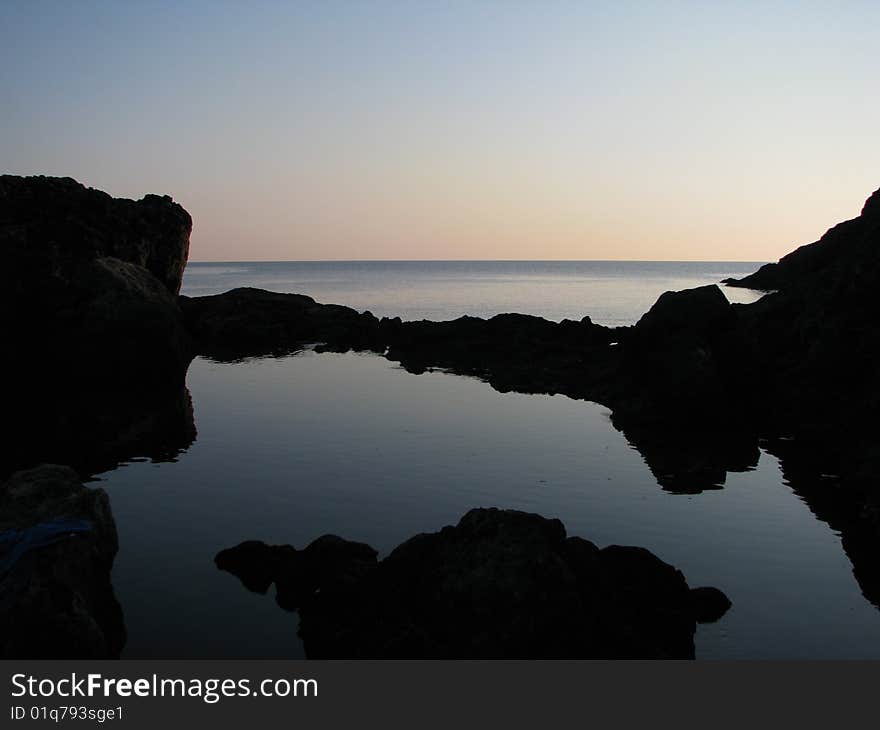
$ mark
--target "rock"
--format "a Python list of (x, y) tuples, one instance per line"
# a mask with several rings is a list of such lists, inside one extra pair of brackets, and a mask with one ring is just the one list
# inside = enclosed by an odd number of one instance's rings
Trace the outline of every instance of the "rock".
[[(0, 576), (0, 657), (7, 659), (102, 659), (118, 657), (126, 640), (121, 609), (112, 591), (110, 572), (118, 546), (116, 530), (107, 495), (103, 490), (86, 488), (73, 470), (66, 466), (42, 465), (16, 474), (0, 486), (0, 543), (5, 549), (0, 556), (6, 571)], [(14, 535), (28, 535), (30, 530), (61, 521), (82, 521), (84, 529), (56, 536), (51, 543), (31, 549), (17, 557), (15, 551), (26, 542), (11, 540)]]
[(274, 548), (260, 541), (245, 541), (234, 547), (219, 552), (215, 557), (214, 562), (219, 569), (235, 575), (247, 589), (253, 592), (264, 594), (275, 580), (279, 570)]
[[(562, 522), (512, 510), (472, 509), (454, 526), (408, 539), (380, 563), (371, 547), (326, 535), (299, 552), (288, 546), (268, 548), (260, 543), (244, 543), (214, 559), (228, 571), (234, 566), (243, 583), (262, 586), (274, 570), (280, 603), (286, 609), (299, 608), (300, 632), (309, 658), (693, 658), (696, 603), (681, 573), (642, 548), (612, 546), (601, 550), (584, 539), (567, 536)], [(286, 548), (289, 562), (278, 561), (271, 552)], [(282, 600), (282, 585), (286, 583), (286, 600)]]
[(875, 273), (877, 268), (876, 257), (877, 240), (880, 233), (880, 190), (873, 193), (865, 203), (858, 217), (838, 224), (830, 229), (816, 242), (799, 247), (775, 263), (766, 264), (755, 273), (739, 279), (728, 279), (723, 282), (728, 285), (763, 290), (789, 291), (805, 287), (814, 288), (821, 284), (833, 288), (840, 284), (839, 279), (844, 268), (855, 274), (864, 265)]
[(694, 615), (698, 623), (712, 623), (723, 617), (732, 605), (728, 597), (719, 589), (712, 587), (699, 587), (691, 589), (690, 594)]
[(233, 360), (255, 355), (286, 354), (308, 344), (322, 343), (329, 349), (371, 349), (378, 346), (376, 339), (378, 320), (369, 313), (361, 314), (345, 306), (320, 304), (305, 295), (275, 293), (253, 288), (240, 288), (218, 295), (199, 297), (179, 297), (188, 329), (195, 338), (199, 353), (220, 360)]
[(503, 313), (486, 320), (474, 317), (464, 317), (448, 322), (401, 322), (397, 320), (381, 320), (382, 343), (387, 344), (389, 359), (400, 362), (409, 372), (419, 373), (432, 366), (483, 378), (501, 391), (512, 390), (531, 392), (559, 392), (574, 384), (581, 388), (590, 380), (589, 365), (602, 363), (610, 354), (608, 344), (613, 338), (612, 330), (592, 323), (588, 316), (577, 322), (567, 320), (557, 323), (533, 316)]
[(68, 376), (75, 373), (80, 380), (106, 386), (137, 381), (140, 387), (180, 387), (192, 356), (191, 344), (175, 299), (145, 268), (113, 258), (103, 257), (83, 265), (76, 281), (71, 283), (70, 290), (78, 298), (75, 307), (55, 312), (52, 324), (55, 331), (51, 345), (70, 357), (65, 357)]
[(101, 191), (86, 187), (72, 179), (40, 176), (30, 177), (0, 175), (0, 243), (7, 266), (14, 262), (15, 268), (8, 274), (20, 277), (22, 294), (26, 295), (33, 282), (52, 276), (63, 276), (79, 262), (104, 257), (112, 257), (147, 269), (173, 296), (179, 293), (188, 254), (192, 220), (188, 213), (168, 196), (148, 195), (138, 201), (116, 199)]
[(669, 338), (679, 336), (683, 333), (693, 336), (712, 336), (733, 326), (735, 317), (732, 307), (723, 293), (717, 285), (709, 285), (681, 291), (668, 291), (662, 294), (648, 312), (642, 316), (635, 326), (635, 332), (642, 337)]
[(246, 541), (232, 548), (221, 551), (215, 557), (215, 565), (220, 569), (235, 575), (249, 591), (264, 594), (272, 583), (276, 583), (276, 602), (284, 609), (293, 611), (321, 587), (338, 589), (343, 585), (359, 582), (364, 574), (376, 566), (377, 552), (366, 544), (348, 541), (333, 535), (325, 535), (310, 543), (304, 550), (298, 551), (289, 545), (271, 546), (259, 541)]
[(191, 219), (184, 209), (166, 197), (148, 196), (139, 201), (115, 199), (102, 192), (89, 189), (68, 178), (24, 177), (0, 175), (0, 248), (5, 262), (0, 274), (0, 321), (8, 350), (17, 356), (4, 365), (15, 379), (38, 388), (55, 387), (60, 393), (74, 387), (101, 387), (137, 383), (137, 389), (182, 386), (186, 368), (193, 354), (176, 300), (187, 256)]

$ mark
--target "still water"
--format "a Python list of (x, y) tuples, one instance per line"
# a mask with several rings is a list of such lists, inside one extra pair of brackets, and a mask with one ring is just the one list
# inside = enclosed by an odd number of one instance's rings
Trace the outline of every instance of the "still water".
[[(729, 276), (740, 277), (757, 269), (760, 263), (593, 261), (476, 261), (428, 262), (408, 261), (386, 262), (367, 261), (363, 262), (321, 262), (189, 263), (185, 273), (182, 293), (193, 296), (221, 293), (237, 286), (252, 286), (273, 291), (306, 294), (320, 302), (342, 304), (377, 315), (409, 319), (449, 320), (465, 315), (484, 317), (510, 312), (535, 315), (556, 321), (566, 318), (579, 320), (586, 314), (599, 324), (614, 326), (632, 324), (664, 291), (684, 289), (717, 282)], [(758, 297), (756, 293), (741, 289), (725, 289), (731, 301), (748, 302)]]
[[(729, 475), (723, 489), (688, 496), (661, 490), (640, 456), (610, 424), (607, 408), (558, 396), (500, 394), (480, 381), (436, 372), (415, 376), (374, 355), (305, 353), (225, 365), (197, 358), (188, 374), (198, 432), (197, 441), (172, 464), (135, 461), (100, 476), (111, 500), (122, 545), (112, 575), (129, 631), (126, 657), (301, 657), (295, 616), (278, 609), (271, 597), (248, 593), (235, 578), (214, 568), (213, 555), (248, 538), (302, 546), (325, 532), (369, 543), (384, 554), (414, 533), (437, 530), (477, 505), (518, 508), (562, 519), (570, 534), (583, 536), (602, 546), (613, 543), (642, 545), (682, 570), (692, 586), (711, 584), (724, 589), (734, 606), (720, 622), (697, 629), (697, 658), (773, 658), (880, 657), (880, 613), (862, 597), (838, 538), (783, 482), (776, 459), (764, 453), (755, 471)], [(480, 305), (463, 298), (471, 313), (490, 312), (498, 303), (535, 289), (525, 282), (491, 286)], [(628, 292), (649, 290), (652, 302), (659, 282), (699, 279), (692, 270), (670, 271), (620, 283)], [(554, 306), (544, 314), (571, 317), (558, 290), (578, 292), (583, 303), (596, 296), (567, 281), (547, 284)], [(315, 283), (298, 289), (324, 300), (356, 304), (369, 287), (349, 298), (328, 295), (325, 267)], [(639, 314), (631, 296), (618, 293), (627, 306), (609, 307), (599, 320), (631, 323)], [(454, 282), (427, 286), (431, 308), (469, 286)], [(188, 269), (187, 287), (208, 286), (206, 273)], [(373, 312), (427, 317), (417, 308), (384, 311), (374, 303)], [(716, 264), (702, 266), (723, 276), (743, 272)], [(229, 280), (222, 288), (251, 283), (270, 287), (266, 281)], [(523, 296), (521, 310), (540, 309), (540, 302)], [(401, 283), (384, 306), (390, 309), (408, 284)]]

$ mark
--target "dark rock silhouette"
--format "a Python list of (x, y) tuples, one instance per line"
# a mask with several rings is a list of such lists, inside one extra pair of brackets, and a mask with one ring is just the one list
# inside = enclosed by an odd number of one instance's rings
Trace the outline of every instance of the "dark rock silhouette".
[[(126, 640), (122, 612), (112, 590), (110, 572), (117, 549), (117, 534), (107, 495), (103, 490), (84, 487), (72, 468), (54, 465), (43, 465), (15, 474), (0, 486), (0, 564), (4, 565), (0, 579), (0, 657), (7, 659), (97, 659), (117, 657)], [(84, 530), (54, 535), (51, 540), (26, 542), (33, 531), (65, 521), (83, 522)]]
[[(728, 472), (751, 469), (759, 460), (759, 444), (780, 458), (786, 479), (818, 517), (838, 531), (864, 594), (880, 607), (880, 500), (876, 486), (880, 463), (877, 428), (880, 399), (875, 363), (880, 355), (877, 291), (880, 280), (880, 190), (870, 197), (858, 217), (835, 226), (817, 241), (731, 284), (773, 291), (752, 305), (729, 305), (717, 286), (664, 294), (634, 327), (606, 328), (584, 319), (557, 323), (518, 314), (440, 322), (404, 322), (292, 295), (243, 288), (212, 297), (177, 297), (187, 255), (191, 218), (168, 197), (147, 196), (140, 201), (118, 200), (66, 178), (0, 176), (0, 244), (6, 260), (0, 276), (0, 320), (9, 356), (1, 368), (9, 388), (4, 410), (13, 431), (0, 462), (0, 479), (15, 470), (49, 460), (70, 464), (89, 475), (135, 455), (170, 459), (196, 437), (184, 375), (194, 353), (222, 360), (289, 353), (307, 345), (333, 351), (366, 350), (381, 353), (414, 374), (437, 368), (481, 378), (500, 391), (561, 394), (602, 403), (613, 410), (613, 423), (641, 453), (663, 489), (690, 494), (723, 486)], [(281, 604), (303, 608), (319, 585), (323, 595), (364, 590), (367, 610), (407, 618), (422, 602), (395, 609), (390, 594), (379, 597), (366, 587), (404, 575), (407, 562), (376, 562), (369, 548), (330, 537), (309, 551), (253, 546), (269, 568), (251, 584), (257, 589), (274, 581)], [(437, 636), (428, 611), (428, 633), (395, 634), (402, 624), (389, 624), (384, 638), (397, 654), (453, 647), (476, 655), (486, 646), (455, 644), (455, 637)], [(100, 622), (104, 650), (92, 629), (69, 641), (70, 656), (111, 655), (120, 642), (109, 608)], [(334, 655), (350, 614), (329, 612), (323, 626), (313, 613), (312, 651), (317, 655)], [(78, 579), (90, 595), (104, 595), (94, 575), (61, 561), (57, 578), (69, 593)], [(713, 616), (724, 606), (711, 591), (691, 592), (691, 614)], [(53, 583), (37, 581), (47, 595), (28, 594), (36, 612), (54, 610)], [(345, 640), (364, 656), (379, 652), (374, 639), (355, 630)], [(44, 471), (27, 479), (56, 484), (57, 474)]]
[(217, 567), (238, 576), (244, 586), (253, 592), (264, 594), (274, 582), (276, 588), (276, 599), (279, 605), (287, 610), (295, 610), (305, 602), (318, 590), (345, 583), (357, 582), (377, 565), (377, 552), (366, 544), (349, 541), (334, 535), (325, 535), (310, 543), (304, 550), (297, 550), (290, 546), (270, 546), (258, 541), (247, 541), (217, 554), (214, 559)]
[(22, 286), (82, 261), (111, 257), (146, 268), (173, 296), (179, 293), (188, 254), (192, 220), (188, 213), (168, 196), (148, 195), (139, 201), (113, 198), (106, 193), (83, 185), (72, 179), (42, 176), (26, 177), (0, 174), (0, 236), (5, 256), (14, 253)]
[(876, 437), (880, 400), (876, 364), (880, 355), (880, 329), (877, 325), (880, 308), (876, 295), (880, 281), (880, 190), (870, 197), (859, 217), (832, 228), (820, 241), (803, 247), (781, 260), (769, 274), (755, 273), (754, 285), (772, 284), (777, 291), (748, 306), (737, 307), (742, 341), (746, 343), (743, 372), (754, 393), (749, 415), (764, 436), (774, 442), (780, 437), (792, 438), (803, 451), (820, 453), (826, 473), (838, 474), (847, 489), (874, 493), (880, 460)]
[(269, 354), (276, 355), (289, 353), (307, 344), (321, 342), (329, 349), (370, 349), (377, 344), (377, 320), (369, 313), (360, 314), (351, 308), (328, 304), (319, 304), (305, 295), (275, 293), (253, 288), (239, 288), (219, 295), (192, 298), (181, 296), (180, 301), (187, 327), (196, 341), (199, 353), (218, 360), (234, 360), (249, 356)]
[(410, 372), (418, 373), (432, 367), (484, 378), (500, 390), (552, 391), (563, 388), (580, 375), (588, 375), (586, 368), (589, 361), (607, 359), (612, 330), (593, 324), (588, 316), (577, 322), (568, 320), (557, 323), (533, 316), (516, 314), (501, 314), (487, 320), (467, 316), (448, 322), (402, 322), (398, 319), (384, 319), (379, 323), (380, 339), (387, 347), (387, 358), (398, 362)]
[(720, 289), (715, 284), (681, 291), (668, 291), (662, 294), (651, 308), (637, 321), (636, 330), (643, 339), (663, 340), (684, 335), (711, 336), (718, 332), (729, 331), (735, 324), (735, 317), (730, 304)]
[(250, 541), (217, 554), (216, 566), (237, 576), (248, 589), (263, 593), (275, 581), (279, 606), (300, 612), (300, 632), (309, 658), (543, 658), (604, 657), (693, 658), (695, 621), (719, 619), (731, 604), (718, 589), (689, 589), (682, 573), (642, 548), (610, 546), (601, 550), (583, 538), (567, 537), (561, 521), (517, 511), (475, 508), (454, 525), (409, 539), (380, 562), (371, 547), (332, 536), (321, 537), (302, 551)]
[(195, 436), (191, 405), (183, 380), (194, 351), (176, 300), (188, 252), (191, 217), (167, 197), (149, 195), (139, 201), (116, 199), (66, 178), (5, 176), (0, 176), (0, 246), (5, 262), (0, 277), (0, 320), (9, 357), (0, 365), (5, 381), (16, 385), (8, 390), (3, 404), (10, 428), (0, 462), (0, 479), (17, 469), (48, 461), (73, 465), (85, 475), (108, 468), (131, 456), (166, 457), (189, 445)]
[(167, 197), (147, 196), (139, 201), (116, 199), (66, 178), (4, 176), (0, 176), (0, 249), (5, 260), (0, 279), (0, 320), (7, 347), (18, 355), (3, 365), (13, 379), (41, 388), (104, 387), (111, 384), (138, 382), (137, 388), (181, 386), (193, 351), (176, 301), (187, 256), (191, 220), (186, 211)]
[(869, 269), (863, 273), (876, 272), (876, 252), (877, 238), (880, 233), (880, 190), (876, 190), (866, 201), (859, 216), (833, 226), (816, 242), (799, 247), (775, 263), (766, 264), (756, 272), (740, 279), (726, 279), (724, 284), (761, 290), (776, 290), (789, 292), (796, 289), (813, 288), (824, 281), (829, 288), (858, 286), (858, 280), (847, 282), (843, 280), (857, 274), (864, 265)]
[(690, 596), (696, 621), (700, 623), (711, 623), (721, 619), (732, 605), (728, 597), (721, 591), (714, 587), (704, 586), (691, 589)]

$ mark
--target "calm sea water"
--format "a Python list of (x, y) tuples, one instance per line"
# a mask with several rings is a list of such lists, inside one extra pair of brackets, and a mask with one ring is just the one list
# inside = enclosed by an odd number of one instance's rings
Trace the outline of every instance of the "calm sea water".
[[(610, 425), (608, 409), (563, 397), (499, 393), (479, 381), (436, 372), (415, 376), (374, 355), (308, 353), (225, 365), (198, 358), (188, 372), (199, 439), (174, 463), (133, 462), (100, 476), (111, 497), (121, 542), (113, 577), (129, 630), (127, 657), (301, 657), (295, 616), (278, 609), (271, 597), (248, 593), (235, 578), (214, 568), (213, 555), (248, 538), (300, 546), (327, 532), (370, 543), (383, 553), (417, 532), (438, 530), (475, 506), (512, 507), (561, 518), (570, 533), (604, 544), (641, 544), (682, 570), (692, 585), (718, 585), (730, 595), (734, 607), (720, 622), (697, 629), (699, 658), (779, 658), (880, 657), (880, 613), (862, 597), (837, 534), (817, 519), (782, 480), (777, 460), (764, 453), (755, 471), (729, 475), (723, 489), (688, 496), (661, 491), (638, 452)], [(413, 319), (518, 310), (556, 318), (590, 315), (600, 322), (632, 323), (663, 289), (691, 286), (755, 269), (740, 264), (576, 264), (573, 272), (561, 264), (284, 264), (190, 265), (185, 290), (196, 295), (246, 284), (307, 293), (317, 298)]]
[[(380, 316), (399, 316), (405, 319), (449, 320), (465, 315), (487, 317), (510, 311), (540, 316), (553, 320), (579, 319), (588, 314), (595, 322), (607, 325), (633, 324), (663, 292), (716, 283), (727, 276), (741, 276), (758, 269), (760, 263), (690, 262), (619, 262), (615, 261), (541, 262), (460, 262), (365, 262), (308, 262), (190, 263), (185, 274), (182, 293), (194, 296), (220, 293), (238, 286), (251, 286), (275, 291), (307, 294), (320, 302), (342, 304)], [(725, 289), (731, 301), (752, 302), (758, 295), (743, 289)]]

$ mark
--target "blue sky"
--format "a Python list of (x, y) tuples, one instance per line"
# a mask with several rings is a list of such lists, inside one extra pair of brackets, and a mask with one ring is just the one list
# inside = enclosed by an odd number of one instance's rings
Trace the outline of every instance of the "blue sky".
[(879, 3), (841, 3), (529, 2), (334, 2), (292, 3), (152, 2), (76, 3), (0, 0), (0, 171), (68, 175), (118, 196), (170, 193), (194, 215), (193, 259), (677, 259), (772, 260), (857, 212), (864, 198), (880, 185), (880, 103), (877, 92)]

